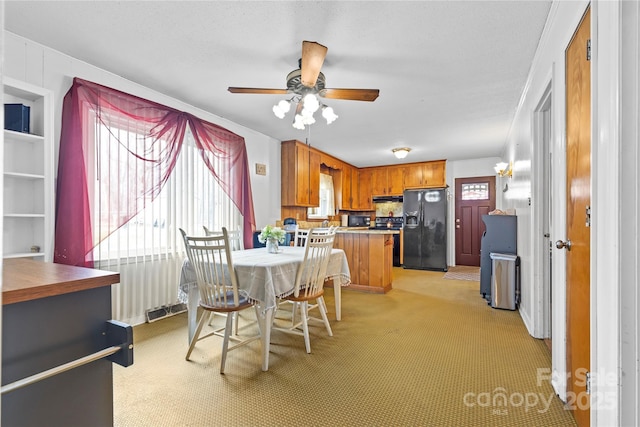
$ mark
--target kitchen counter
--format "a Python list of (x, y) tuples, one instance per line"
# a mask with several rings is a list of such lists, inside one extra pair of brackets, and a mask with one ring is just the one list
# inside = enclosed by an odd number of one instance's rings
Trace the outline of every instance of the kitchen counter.
[[(2, 363), (2, 382), (3, 386), (108, 348), (107, 321), (111, 319), (111, 285), (119, 281), (119, 273), (25, 259), (10, 259), (3, 260)], [(1, 425), (39, 426), (62, 426), (70, 424), (92, 426), (111, 426), (113, 422), (113, 394), (112, 361), (103, 358), (1, 395), (2, 412)]]
[(381, 235), (390, 234), (400, 234), (400, 230), (388, 229), (376, 229), (364, 227), (339, 227), (336, 231), (336, 233), (353, 233), (376, 234)]
[(334, 247), (344, 250), (351, 272), (351, 282), (349, 289), (375, 293), (385, 293), (392, 289), (393, 251), (393, 236), (401, 232), (397, 230), (381, 230), (358, 227), (341, 227), (337, 229)]
[(5, 305), (28, 301), (80, 291), (114, 284), (119, 282), (119, 273), (104, 271), (93, 269), (39, 261), (23, 258), (8, 258), (3, 261), (2, 304)]

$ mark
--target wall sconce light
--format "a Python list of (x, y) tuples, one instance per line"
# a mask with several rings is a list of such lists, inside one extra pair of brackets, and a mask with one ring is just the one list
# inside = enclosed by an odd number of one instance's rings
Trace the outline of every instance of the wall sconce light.
[(396, 148), (392, 149), (392, 151), (396, 158), (401, 159), (405, 158), (411, 150), (411, 149), (407, 147), (404, 147), (400, 148)]
[(494, 169), (497, 175), (501, 177), (507, 177), (511, 178), (513, 174), (512, 165), (511, 163), (502, 162), (498, 162), (494, 167)]

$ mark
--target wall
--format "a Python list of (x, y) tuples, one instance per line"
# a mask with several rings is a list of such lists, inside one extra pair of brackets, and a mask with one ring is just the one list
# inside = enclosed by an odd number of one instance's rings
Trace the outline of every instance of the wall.
[[(57, 172), (62, 103), (64, 96), (70, 87), (74, 77), (85, 79), (184, 111), (221, 126), (244, 137), (247, 150), (256, 224), (257, 230), (280, 219), (280, 142), (271, 138), (165, 95), (26, 39), (5, 31), (4, 67), (5, 75), (52, 90), (54, 94), (54, 105), (55, 177)], [(176, 303), (179, 270), (175, 264), (156, 262), (151, 268), (139, 269), (134, 276), (125, 276), (119, 285), (112, 287), (113, 301), (113, 318), (134, 325), (144, 322), (146, 310)], [(256, 162), (267, 164), (267, 176), (255, 175)], [(165, 272), (161, 280), (155, 280), (159, 272)], [(143, 296), (134, 297), (139, 290)], [(133, 277), (133, 281), (124, 278)]]
[[(513, 161), (518, 166), (514, 172), (515, 192), (503, 196), (504, 207), (515, 207), (519, 218), (518, 248), (523, 260), (523, 301), (520, 312), (528, 329), (534, 336), (539, 333), (542, 307), (549, 302), (541, 287), (541, 281), (535, 269), (546, 250), (537, 207), (546, 195), (541, 192), (543, 176), (539, 173), (542, 153), (539, 148), (540, 136), (536, 132), (536, 111), (547, 90), (551, 89), (551, 204), (551, 241), (566, 240), (566, 181), (565, 60), (565, 50), (587, 7), (591, 4), (591, 95), (592, 99), (591, 166), (591, 206), (590, 319), (591, 425), (639, 425), (637, 406), (639, 392), (638, 311), (640, 300), (637, 286), (640, 275), (638, 241), (640, 188), (638, 184), (639, 155), (638, 150), (640, 121), (638, 117), (639, 106), (640, 56), (638, 52), (640, 12), (637, 2), (612, 0), (599, 2), (576, 1), (566, 2), (556, 1), (552, 6), (503, 155), (503, 161)], [(560, 398), (566, 398), (566, 299), (566, 251), (552, 250), (552, 383)]]
[[(509, 190), (501, 196), (504, 208), (515, 208), (518, 219), (518, 251), (521, 258), (521, 286), (522, 290), (520, 312), (528, 331), (534, 336), (540, 337), (543, 333), (541, 322), (544, 304), (549, 304), (549, 298), (543, 295), (542, 282), (534, 273), (534, 267), (542, 253), (543, 237), (536, 216), (538, 211), (532, 210), (544, 197), (533, 178), (542, 179), (538, 175), (532, 174), (532, 168), (538, 168), (541, 159), (536, 154), (534, 143), (536, 137), (533, 119), (536, 109), (550, 85), (552, 89), (552, 118), (551, 147), (553, 159), (554, 182), (552, 204), (555, 208), (552, 212), (551, 240), (564, 238), (565, 185), (564, 168), (565, 161), (564, 114), (564, 51), (587, 6), (588, 2), (556, 2), (552, 7), (513, 123), (503, 155), (503, 161), (514, 163), (514, 171)], [(554, 386), (559, 395), (565, 397), (564, 375), (566, 351), (564, 342), (565, 332), (565, 260), (563, 254), (553, 252), (552, 331), (553, 341), (552, 364), (556, 380)]]
[(594, 113), (597, 118), (597, 126), (594, 130), (594, 149), (596, 202), (592, 214), (592, 221), (595, 225), (592, 261), (594, 268), (595, 284), (592, 294), (592, 304), (595, 309), (592, 342), (598, 342), (598, 347), (591, 351), (593, 370), (599, 374), (608, 374), (607, 380), (598, 385), (598, 394), (619, 404), (602, 408), (595, 417), (603, 425), (640, 425), (638, 406), (640, 399), (640, 322), (640, 295), (638, 287), (640, 275), (640, 242), (638, 235), (640, 228), (640, 150), (640, 3), (633, 1), (598, 2), (594, 7), (598, 18), (595, 30), (597, 35), (595, 48), (597, 85)]
[[(223, 127), (244, 137), (247, 148), (255, 213), (256, 225), (258, 229), (280, 218), (280, 145), (279, 141), (224, 119), (212, 113), (191, 106), (177, 99), (174, 99), (91, 65), (29, 40), (5, 31), (4, 72), (7, 76), (49, 89), (54, 92), (55, 115), (54, 120), (55, 125), (54, 136), (56, 142), (55, 155), (57, 172), (57, 164), (61, 118), (62, 99), (72, 84), (73, 77), (78, 77), (161, 103), (192, 114)], [(267, 176), (255, 175), (255, 163), (267, 164)]]

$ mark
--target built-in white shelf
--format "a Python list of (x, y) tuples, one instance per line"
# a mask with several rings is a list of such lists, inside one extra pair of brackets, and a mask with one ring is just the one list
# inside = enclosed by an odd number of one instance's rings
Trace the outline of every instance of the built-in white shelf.
[[(3, 129), (3, 153), (4, 157), (3, 172), (3, 258), (32, 258), (47, 261), (52, 260), (54, 230), (53, 141), (53, 96), (50, 90), (6, 77), (2, 79), (4, 95), (4, 103), (19, 103), (30, 107), (30, 120), (29, 133)], [(32, 252), (32, 247), (36, 248), (38, 252)]]

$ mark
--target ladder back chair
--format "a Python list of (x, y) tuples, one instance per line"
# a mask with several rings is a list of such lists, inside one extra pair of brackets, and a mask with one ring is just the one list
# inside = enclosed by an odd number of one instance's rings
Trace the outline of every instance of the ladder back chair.
[(227, 230), (223, 228), (221, 234), (201, 237), (189, 236), (180, 228), (185, 247), (191, 267), (194, 269), (200, 296), (200, 306), (203, 311), (188, 349), (186, 360), (188, 360), (197, 342), (205, 338), (215, 335), (215, 331), (201, 337), (202, 328), (207, 321), (210, 313), (223, 313), (227, 315), (223, 338), (220, 374), (224, 373), (226, 358), (228, 352), (259, 338), (259, 335), (243, 339), (236, 337), (230, 338), (237, 342), (229, 348), (229, 343), (233, 320), (232, 314), (253, 307), (253, 303), (239, 293), (237, 279), (233, 266)]
[[(274, 329), (303, 336), (307, 353), (311, 352), (308, 324), (310, 320), (320, 320), (309, 316), (309, 310), (317, 307), (329, 336), (333, 335), (327, 315), (327, 310), (324, 298), (324, 284), (328, 265), (335, 238), (335, 230), (328, 232), (323, 231), (317, 232), (312, 228), (307, 237), (304, 259), (297, 271), (293, 293), (281, 299), (294, 303), (294, 311), (299, 309), (300, 321), (287, 328), (275, 327)], [(316, 302), (312, 307), (309, 302)]]
[(305, 246), (308, 234), (309, 234), (310, 229), (301, 229), (297, 227), (294, 234), (293, 245), (294, 246), (301, 247)]
[[(234, 230), (227, 230), (229, 240), (229, 244), (232, 251), (244, 250), (244, 244), (241, 226)], [(206, 236), (222, 235), (222, 231), (212, 230), (205, 226), (203, 228)], [(239, 326), (238, 319), (238, 312), (233, 313), (233, 321), (235, 324), (234, 331), (234, 335), (238, 335), (238, 330)], [(215, 316), (220, 316), (226, 318), (226, 313), (211, 312), (211, 315), (209, 324), (211, 325)], [(215, 333), (220, 336), (224, 336), (224, 327), (222, 328), (216, 329)]]
[[(242, 250), (246, 249), (244, 247), (243, 235), (241, 226), (233, 230), (227, 230), (230, 246), (232, 251)], [(203, 226), (204, 231), (206, 236), (210, 236), (219, 234), (223, 233), (220, 231), (212, 230), (205, 226)]]

